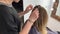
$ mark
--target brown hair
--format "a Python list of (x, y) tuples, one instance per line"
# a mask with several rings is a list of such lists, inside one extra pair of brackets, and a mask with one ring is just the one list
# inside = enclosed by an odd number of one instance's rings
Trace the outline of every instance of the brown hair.
[(48, 17), (47, 13), (45, 9), (46, 8), (41, 7), (43, 6), (38, 5), (36, 6), (35, 6), (33, 10), (31, 11), (33, 11), (37, 8), (39, 11), (39, 18), (38, 18), (36, 22), (35, 20), (34, 26), (36, 26), (37, 30), (40, 32), (45, 34), (43, 31), (43, 29), (46, 29)]

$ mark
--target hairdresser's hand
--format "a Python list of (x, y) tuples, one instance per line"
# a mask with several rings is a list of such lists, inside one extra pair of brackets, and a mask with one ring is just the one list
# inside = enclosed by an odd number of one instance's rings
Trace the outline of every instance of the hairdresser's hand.
[(37, 20), (39, 16), (39, 12), (38, 9), (35, 9), (31, 14), (29, 18), (29, 20), (33, 22), (33, 23)]
[(26, 10), (18, 13), (19, 17), (22, 17), (23, 16), (31, 10), (34, 8), (32, 7), (34, 6), (30, 5), (28, 6), (27, 6)]
[(25, 13), (27, 13), (34, 8), (32, 7), (34, 6), (31, 5), (27, 6), (27, 7), (25, 11)]

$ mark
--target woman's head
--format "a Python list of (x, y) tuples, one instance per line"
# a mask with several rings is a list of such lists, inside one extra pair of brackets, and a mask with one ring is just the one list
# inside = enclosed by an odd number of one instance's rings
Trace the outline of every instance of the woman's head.
[(41, 30), (46, 27), (48, 18), (47, 12), (46, 12), (45, 8), (41, 7), (43, 6), (38, 5), (34, 7), (33, 11), (37, 8), (39, 11), (39, 18), (38, 18), (36, 22), (35, 20), (34, 26), (36, 26), (38, 30), (42, 31)]

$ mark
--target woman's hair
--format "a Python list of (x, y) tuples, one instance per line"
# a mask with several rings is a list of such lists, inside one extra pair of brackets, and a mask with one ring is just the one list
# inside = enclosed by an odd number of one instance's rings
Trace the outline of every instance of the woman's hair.
[(38, 5), (36, 6), (35, 6), (33, 10), (31, 11), (33, 11), (37, 8), (39, 11), (39, 17), (35, 22), (33, 26), (37, 26), (36, 27), (39, 32), (43, 30), (45, 27), (46, 29), (47, 24), (48, 16), (46, 11), (45, 8), (39, 5)]

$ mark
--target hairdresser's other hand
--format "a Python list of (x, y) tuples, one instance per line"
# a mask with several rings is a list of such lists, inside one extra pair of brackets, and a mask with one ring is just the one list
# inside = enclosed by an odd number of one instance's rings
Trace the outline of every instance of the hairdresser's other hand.
[(27, 6), (27, 7), (25, 11), (25, 13), (27, 13), (34, 8), (32, 7), (34, 6), (31, 5)]
[(38, 19), (39, 15), (39, 12), (37, 8), (31, 13), (31, 14), (29, 18), (29, 21), (30, 19), (33, 23)]

